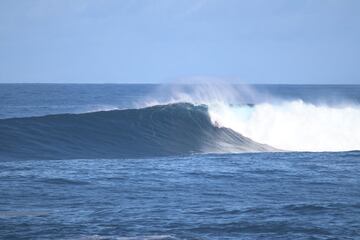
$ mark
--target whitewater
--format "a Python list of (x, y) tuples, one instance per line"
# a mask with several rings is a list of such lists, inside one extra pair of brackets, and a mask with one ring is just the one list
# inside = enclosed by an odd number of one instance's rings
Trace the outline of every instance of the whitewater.
[(276, 104), (264, 103), (252, 106), (233, 106), (223, 103), (209, 104), (210, 108), (209, 112), (213, 122), (232, 129), (260, 143), (265, 143), (277, 148), (292, 151), (348, 151), (360, 149), (360, 106), (354, 105), (349, 105), (340, 107), (334, 106), (316, 105), (305, 103), (301, 100), (295, 101), (287, 101)]

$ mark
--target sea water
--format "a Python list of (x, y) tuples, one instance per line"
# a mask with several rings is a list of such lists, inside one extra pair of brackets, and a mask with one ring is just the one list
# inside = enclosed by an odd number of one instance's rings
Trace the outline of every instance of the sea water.
[[(355, 239), (360, 237), (360, 153), (359, 130), (360, 86), (352, 86), (270, 85), (212, 87), (206, 86), (130, 85), (1, 84), (0, 92), (0, 239)], [(79, 131), (63, 132), (73, 128), (80, 118), (82, 126)], [(121, 154), (137, 143), (144, 144), (126, 155)], [(232, 146), (249, 144), (249, 152)], [(125, 128), (117, 128), (118, 124), (128, 126), (128, 135), (122, 135)], [(171, 137), (181, 122), (182, 131)], [(131, 137), (141, 133), (144, 141)], [(272, 147), (263, 149), (256, 148), (257, 144)], [(108, 131), (107, 125), (113, 127), (114, 131)], [(152, 113), (153, 107), (161, 109)], [(185, 104), (178, 108), (180, 102)]]

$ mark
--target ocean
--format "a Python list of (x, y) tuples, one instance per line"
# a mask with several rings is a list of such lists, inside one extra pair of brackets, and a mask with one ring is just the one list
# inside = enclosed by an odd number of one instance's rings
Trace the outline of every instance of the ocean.
[(360, 85), (233, 85), (212, 84), (0, 84), (0, 239), (177, 239), (360, 239)]

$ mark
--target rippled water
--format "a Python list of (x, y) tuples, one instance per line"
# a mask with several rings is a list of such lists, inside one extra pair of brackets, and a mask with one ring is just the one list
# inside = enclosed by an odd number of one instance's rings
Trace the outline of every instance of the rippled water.
[(346, 153), (270, 153), (176, 156), (169, 158), (148, 159), (78, 160), (64, 160), (4, 161), (0, 163), (0, 239), (265, 239), (355, 239), (360, 237), (360, 152), (348, 152)]
[[(173, 98), (174, 91), (183, 91), (192, 96), (207, 95), (209, 91), (190, 85), (173, 87), (165, 85), (78, 85), (56, 84), (0, 84), (0, 117), (4, 131), (0, 132), (2, 143), (0, 147), (0, 239), (118, 239), (122, 240), (149, 239), (295, 239), (360, 239), (360, 152), (304, 153), (297, 152), (237, 154), (185, 154), (193, 151), (176, 152), (169, 157), (155, 158), (148, 155), (139, 159), (89, 159), (77, 160), (73, 158), (119, 158), (100, 147), (106, 145), (120, 151), (115, 145), (129, 139), (120, 136), (114, 137), (112, 129), (96, 139), (90, 138), (92, 131), (110, 129), (109, 118), (94, 127), (93, 123), (99, 123), (99, 118), (89, 125), (81, 124), (84, 128), (91, 129), (84, 135), (74, 135), (76, 128), (63, 127), (68, 131), (65, 140), (70, 148), (64, 150), (56, 143), (61, 143), (64, 135), (53, 134), (55, 144), (51, 145), (48, 124), (30, 123), (29, 117), (53, 114), (94, 112), (105, 110), (143, 107), (149, 98), (162, 102)], [(337, 109), (346, 106), (358, 107), (360, 100), (360, 85), (339, 85), (333, 86), (317, 85), (258, 85), (250, 87), (231, 86), (231, 90), (239, 93), (239, 100), (230, 104), (252, 104), (299, 100), (311, 106), (330, 106)], [(37, 151), (24, 141), (33, 138), (39, 140), (39, 133), (35, 129), (42, 130), (43, 138), (35, 146), (46, 146), (63, 156), (78, 148), (79, 136), (95, 144), (84, 146), (82, 153), (104, 151), (96, 155), (79, 155), (68, 160), (50, 160), (42, 149)], [(341, 121), (338, 126), (342, 129), (345, 120), (353, 119), (345, 135), (329, 128), (334, 140), (354, 140), (357, 135), (357, 121), (345, 112), (337, 115)], [(173, 142), (165, 139), (178, 139), (171, 130), (160, 146), (167, 152)], [(16, 123), (20, 130), (23, 125), (28, 131), (17, 132), (15, 141), (9, 141), (15, 125), (5, 125), (7, 121)], [(194, 145), (189, 141), (200, 137), (197, 131), (188, 130), (192, 138), (182, 140), (183, 144)], [(11, 162), (3, 157), (6, 151), (13, 153)], [(146, 149), (138, 144), (136, 153), (143, 153)], [(220, 90), (220, 97), (227, 97), (227, 91)], [(181, 132), (186, 129), (170, 121)], [(325, 115), (324, 119), (334, 120), (332, 115)], [(26, 152), (34, 155), (23, 154), (21, 158), (13, 156)], [(307, 126), (317, 127), (311, 122), (307, 122)], [(137, 143), (145, 137), (136, 137)], [(123, 118), (113, 120), (114, 125)], [(135, 122), (130, 119), (130, 126)], [(281, 137), (278, 132), (274, 136)]]

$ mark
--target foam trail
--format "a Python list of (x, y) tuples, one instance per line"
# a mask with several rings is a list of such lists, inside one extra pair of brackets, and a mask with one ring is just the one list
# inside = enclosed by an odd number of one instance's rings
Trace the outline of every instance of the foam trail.
[(216, 122), (222, 126), (230, 128), (257, 142), (265, 143), (277, 148), (281, 149), (297, 151), (341, 151), (360, 150), (360, 106), (350, 105), (343, 107), (318, 106), (300, 101), (291, 101), (278, 104), (263, 103), (252, 107), (248, 106), (230, 106), (227, 104), (214, 104), (210, 105), (209, 111), (212, 121)]

